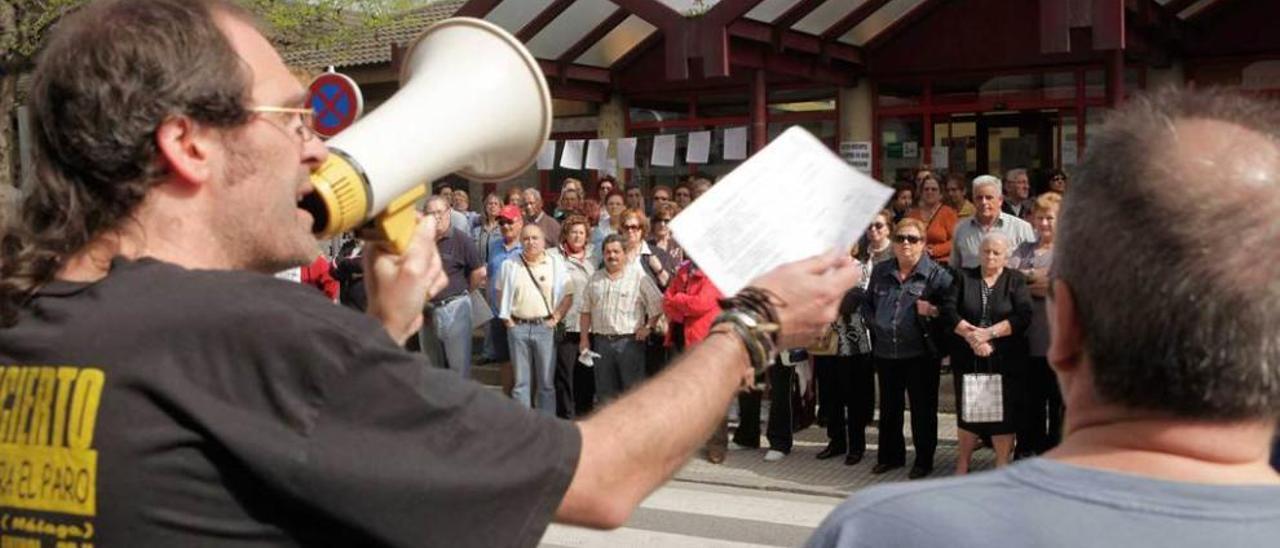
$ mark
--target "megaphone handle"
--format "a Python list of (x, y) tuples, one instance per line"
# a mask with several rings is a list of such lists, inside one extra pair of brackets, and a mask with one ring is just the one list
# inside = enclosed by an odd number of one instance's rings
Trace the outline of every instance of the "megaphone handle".
[(416, 201), (426, 194), (425, 185), (419, 185), (392, 201), (383, 213), (376, 216), (375, 225), (383, 241), (391, 246), (396, 254), (402, 254), (406, 252), (418, 223), (417, 215), (414, 205)]

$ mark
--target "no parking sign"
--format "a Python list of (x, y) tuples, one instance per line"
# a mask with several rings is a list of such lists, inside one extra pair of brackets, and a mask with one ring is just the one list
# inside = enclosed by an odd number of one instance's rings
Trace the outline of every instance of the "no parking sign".
[(347, 75), (330, 72), (317, 76), (310, 85), (308, 103), (315, 112), (314, 123), (314, 132), (325, 138), (333, 137), (358, 119), (363, 109), (363, 99), (358, 85)]

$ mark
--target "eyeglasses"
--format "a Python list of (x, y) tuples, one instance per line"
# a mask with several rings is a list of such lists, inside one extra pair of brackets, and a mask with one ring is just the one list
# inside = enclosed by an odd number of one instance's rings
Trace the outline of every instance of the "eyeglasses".
[(637, 224), (628, 224), (623, 226), (623, 229), (629, 231), (638, 231), (642, 230), (642, 226)]
[(893, 237), (893, 241), (900, 244), (908, 243), (911, 244), (918, 244), (923, 241), (922, 237), (914, 235), (897, 235)]
[(667, 224), (669, 221), (669, 219), (660, 218), (656, 218), (651, 221), (651, 224)]
[(257, 114), (271, 113), (278, 114), (292, 114), (291, 121), (296, 118), (296, 123), (290, 128), (281, 126), (267, 118), (261, 118), (286, 134), (291, 133), (298, 137), (301, 141), (310, 141), (315, 134), (313, 129), (314, 117), (314, 110), (310, 108), (302, 108), (267, 106), (248, 107), (248, 111)]

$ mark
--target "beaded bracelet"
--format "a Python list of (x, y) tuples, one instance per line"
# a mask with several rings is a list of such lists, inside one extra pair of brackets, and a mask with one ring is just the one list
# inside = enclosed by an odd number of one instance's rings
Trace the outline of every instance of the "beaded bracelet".
[(727, 324), (744, 344), (748, 352), (752, 369), (757, 373), (762, 372), (767, 366), (773, 362), (776, 354), (776, 346), (767, 331), (763, 328), (765, 324), (753, 313), (732, 308), (724, 311), (715, 319), (712, 325), (713, 329), (722, 324)]
[(746, 287), (733, 297), (719, 300), (720, 306), (725, 310), (735, 310), (750, 314), (755, 321), (757, 329), (767, 334), (770, 341), (770, 346), (776, 347), (778, 342), (778, 332), (780, 328), (776, 308), (787, 304), (775, 294), (767, 290), (755, 287)]

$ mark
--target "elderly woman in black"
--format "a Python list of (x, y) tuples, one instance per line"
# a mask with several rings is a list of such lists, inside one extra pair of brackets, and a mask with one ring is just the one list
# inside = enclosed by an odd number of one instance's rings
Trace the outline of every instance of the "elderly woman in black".
[(894, 258), (876, 265), (873, 269), (863, 312), (872, 336), (872, 350), (880, 393), (880, 435), (877, 462), (872, 474), (881, 474), (905, 465), (905, 441), (903, 436), (904, 392), (909, 396), (912, 412), (912, 435), (916, 453), (914, 465), (907, 476), (913, 480), (931, 474), (937, 442), (937, 414), (940, 359), (939, 344), (930, 333), (930, 325), (940, 314), (940, 304), (945, 301), (953, 278), (946, 268), (931, 260), (925, 252), (925, 227), (923, 221), (907, 217), (897, 223), (892, 240)]
[(995, 449), (997, 467), (1008, 465), (1017, 424), (1017, 402), (1019, 397), (1020, 373), (1025, 370), (1028, 358), (1028, 344), (1026, 332), (1032, 318), (1032, 303), (1025, 276), (1019, 271), (1006, 267), (1010, 254), (1008, 237), (994, 230), (982, 239), (979, 250), (980, 267), (960, 270), (950, 296), (943, 305), (943, 321), (959, 337), (954, 342), (952, 356), (953, 380), (960, 407), (965, 405), (962, 384), (964, 375), (971, 373), (996, 373), (1001, 375), (1003, 416), (1000, 422), (971, 423), (958, 418), (959, 438), (956, 475), (966, 474), (979, 435), (990, 435)]

